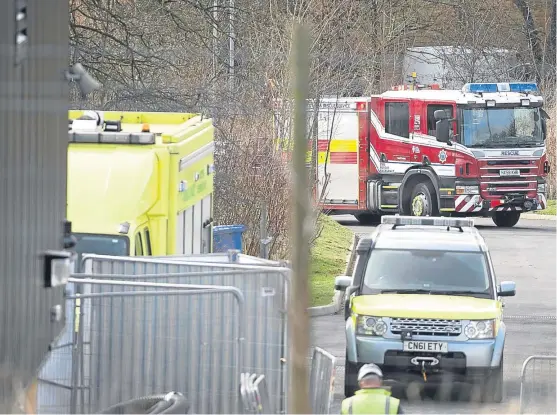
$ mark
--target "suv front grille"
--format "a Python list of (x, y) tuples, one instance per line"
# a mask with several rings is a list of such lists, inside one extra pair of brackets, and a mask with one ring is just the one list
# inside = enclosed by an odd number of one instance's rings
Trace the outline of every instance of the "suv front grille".
[(417, 335), (446, 336), (458, 336), (461, 334), (462, 324), (460, 320), (432, 319), (395, 318), (391, 318), (391, 333), (396, 334), (401, 334), (402, 330), (411, 330), (412, 334)]

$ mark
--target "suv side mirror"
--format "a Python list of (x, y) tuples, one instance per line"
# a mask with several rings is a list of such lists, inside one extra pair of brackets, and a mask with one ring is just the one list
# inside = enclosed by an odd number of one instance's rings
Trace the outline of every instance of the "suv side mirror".
[(346, 291), (347, 288), (351, 286), (352, 280), (352, 278), (347, 276), (337, 276), (335, 279), (335, 290), (340, 291)]
[(500, 283), (500, 284), (497, 291), (498, 296), (505, 297), (515, 296), (516, 292), (516, 286), (515, 282), (511, 281), (504, 281)]

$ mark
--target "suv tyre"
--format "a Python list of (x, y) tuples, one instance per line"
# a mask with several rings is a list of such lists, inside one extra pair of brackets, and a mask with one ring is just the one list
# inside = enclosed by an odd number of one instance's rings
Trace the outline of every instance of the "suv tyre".
[(358, 389), (357, 377), (358, 375), (358, 365), (351, 362), (346, 358), (345, 363), (345, 379), (344, 384), (345, 382), (344, 393), (346, 398), (353, 396)]
[(503, 358), (502, 355), (500, 366), (492, 371), (488, 376), (486, 382), (484, 392), (484, 401), (487, 402), (501, 403), (503, 401), (504, 383)]

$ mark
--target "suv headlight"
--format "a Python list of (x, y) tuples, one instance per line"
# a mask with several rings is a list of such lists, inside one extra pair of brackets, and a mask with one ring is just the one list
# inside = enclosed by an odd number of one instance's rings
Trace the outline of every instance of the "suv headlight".
[(382, 336), (386, 333), (387, 329), (387, 324), (383, 321), (381, 317), (377, 317), (361, 315), (356, 315), (356, 334), (374, 336)]
[(538, 183), (537, 188), (537, 193), (546, 193), (546, 184), (544, 183)]
[(487, 339), (494, 338), (494, 320), (472, 320), (464, 329), (464, 334), (470, 339)]

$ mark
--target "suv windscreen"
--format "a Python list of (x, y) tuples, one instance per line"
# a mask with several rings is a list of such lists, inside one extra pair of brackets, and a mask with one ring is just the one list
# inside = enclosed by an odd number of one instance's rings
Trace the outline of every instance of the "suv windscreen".
[(422, 293), (456, 295), (467, 295), (482, 298), (493, 298), (492, 284), (485, 255), (481, 252), (453, 252), (441, 251), (374, 249), (371, 253), (365, 272), (362, 294), (395, 293)]

